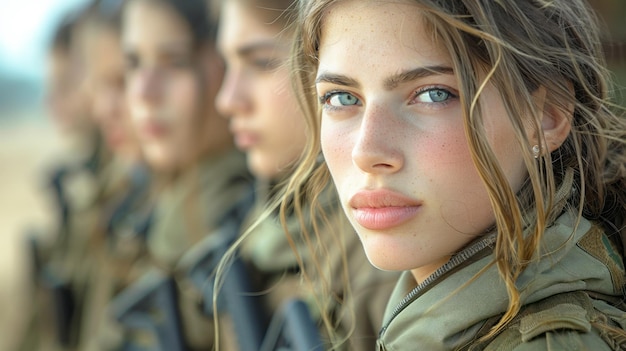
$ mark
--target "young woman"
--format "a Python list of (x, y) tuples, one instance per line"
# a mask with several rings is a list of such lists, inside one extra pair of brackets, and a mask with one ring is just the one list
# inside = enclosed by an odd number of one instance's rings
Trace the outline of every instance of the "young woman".
[(130, 0), (125, 9), (123, 23), (123, 42), (127, 63), (127, 93), (132, 119), (146, 159), (156, 174), (162, 178), (163, 189), (160, 194), (150, 241), (151, 250), (162, 263), (170, 265), (175, 263), (180, 254), (208, 230), (214, 226), (231, 204), (235, 203), (247, 182), (244, 155), (234, 150), (226, 121), (217, 114), (213, 102), (223, 75), (223, 63), (213, 47), (214, 24), (207, 22), (203, 5), (196, 1)]
[(87, 283), (85, 287), (83, 306), (80, 312), (79, 348), (84, 349), (97, 332), (109, 301), (119, 288), (124, 285), (129, 267), (139, 258), (144, 241), (140, 230), (148, 220), (151, 207), (149, 200), (149, 178), (147, 168), (141, 157), (138, 144), (132, 127), (125, 94), (125, 62), (120, 39), (122, 1), (98, 0), (92, 3), (78, 25), (77, 41), (83, 58), (86, 74), (86, 86), (92, 98), (91, 115), (102, 136), (103, 142), (111, 154), (111, 159), (103, 171), (101, 188), (99, 192), (98, 225), (90, 236), (86, 247), (81, 249), (83, 255), (76, 267), (89, 267), (85, 271)]
[[(307, 155), (289, 185), (288, 196), (307, 196), (314, 188), (303, 189), (303, 184), (323, 185), (327, 173), (332, 176), (345, 213), (356, 230), (371, 263), (382, 270), (405, 270), (389, 302), (378, 342), (378, 350), (456, 350), (460, 349), (521, 350), (622, 349), (626, 334), (624, 312), (613, 306), (623, 299), (624, 272), (622, 244), (626, 214), (626, 122), (611, 112), (610, 90), (592, 11), (581, 1), (452, 1), (398, 0), (391, 1), (321, 0), (304, 2), (297, 50), (296, 79), (306, 100), (309, 134)], [(325, 163), (317, 162), (322, 151)]]
[(121, 3), (114, 6), (110, 0), (100, 0), (93, 3), (89, 17), (84, 19), (78, 34), (78, 39), (82, 48), (87, 76), (87, 85), (92, 97), (91, 116), (101, 132), (106, 146), (115, 154), (131, 162), (139, 158), (138, 146), (130, 122), (125, 96), (124, 74), (125, 63), (120, 40), (120, 26), (119, 19)]
[[(147, 237), (145, 258), (129, 269), (121, 293), (134, 290), (146, 272), (155, 268), (169, 278), (176, 279), (179, 298), (168, 302), (177, 305), (181, 315), (184, 344), (193, 349), (210, 349), (212, 345), (211, 327), (198, 306), (197, 292), (187, 288), (186, 273), (179, 269), (179, 260), (193, 246), (218, 227), (224, 216), (249, 188), (249, 175), (246, 169), (244, 156), (233, 148), (226, 121), (217, 114), (213, 102), (223, 75), (223, 63), (214, 49), (215, 24), (207, 20), (203, 1), (187, 0), (130, 0), (125, 5), (122, 16), (122, 42), (126, 63), (126, 95), (132, 122), (144, 157), (152, 172), (156, 200)], [(138, 344), (143, 342), (140, 335), (124, 331), (124, 335), (106, 334), (120, 327), (103, 322), (107, 326), (100, 328), (102, 338), (92, 338), (92, 342), (101, 343), (98, 347), (117, 347), (126, 342)], [(159, 317), (153, 321), (159, 323)]]
[[(46, 95), (46, 106), (57, 129), (64, 138), (73, 141), (87, 138), (92, 144), (94, 125), (89, 116), (89, 100), (85, 91), (81, 91), (77, 88), (81, 79), (81, 73), (76, 66), (77, 58), (71, 44), (77, 16), (73, 14), (67, 16), (59, 25), (52, 38), (47, 58)], [(80, 144), (86, 142), (81, 140)]]
[[(99, 178), (109, 158), (103, 148), (99, 132), (90, 114), (91, 96), (83, 87), (85, 72), (77, 42), (78, 23), (87, 10), (80, 10), (67, 14), (53, 35), (48, 54), (46, 105), (63, 142), (61, 151), (54, 160), (45, 180), (51, 196), (55, 212), (53, 226), (42, 230), (30, 239), (32, 243), (33, 282), (33, 307), (29, 306), (31, 314), (20, 346), (21, 350), (45, 349), (46, 345), (59, 348), (67, 347), (77, 339), (71, 331), (76, 324), (76, 314), (58, 305), (55, 295), (70, 298), (70, 284), (76, 277), (73, 259), (83, 247), (76, 251), (76, 242), (83, 242), (80, 238), (84, 232), (92, 232), (97, 221), (95, 201), (101, 185)], [(65, 322), (55, 323), (59, 314), (64, 314)], [(72, 296), (72, 310), (75, 306), (75, 296)], [(44, 280), (44, 270), (51, 279)]]
[[(277, 212), (266, 218), (260, 217), (276, 194), (276, 188), (289, 177), (305, 147), (306, 133), (305, 120), (290, 83), (289, 57), (294, 35), (293, 22), (297, 15), (298, 0), (230, 0), (221, 2), (220, 26), (218, 33), (218, 48), (225, 59), (227, 68), (222, 86), (215, 103), (222, 114), (228, 117), (237, 147), (246, 153), (248, 167), (257, 179), (256, 194), (256, 205), (242, 229), (252, 228), (242, 241), (241, 254), (255, 271), (253, 275), (260, 285), (259, 289), (268, 293), (264, 298), (270, 313), (274, 314), (288, 297), (299, 297), (310, 301), (314, 315), (320, 315), (313, 303), (313, 294), (302, 284), (298, 268), (298, 256), (305, 267), (313, 263), (314, 256), (307, 255), (307, 246), (316, 247), (330, 263), (324, 276), (316, 277), (314, 289), (319, 293), (322, 284), (328, 284), (336, 300), (327, 302), (326, 312), (345, 319), (336, 328), (337, 337), (348, 337), (351, 349), (364, 350), (373, 348), (377, 331), (382, 320), (383, 303), (389, 296), (396, 274), (375, 271), (366, 261), (355, 235), (347, 235), (353, 231), (340, 213), (332, 188), (327, 187), (318, 194), (324, 208), (335, 212), (327, 219), (332, 225), (306, 218), (301, 223), (295, 215), (286, 217), (287, 226), (293, 234), (301, 232), (304, 222), (310, 231), (314, 221), (322, 228), (319, 237), (308, 243), (301, 237), (295, 238), (291, 243), (286, 239)], [(346, 281), (350, 282), (352, 294), (343, 286)], [(347, 268), (342, 262), (342, 256), (347, 254)], [(289, 248), (293, 243), (297, 249), (297, 255)], [(367, 304), (377, 300), (378, 304)]]

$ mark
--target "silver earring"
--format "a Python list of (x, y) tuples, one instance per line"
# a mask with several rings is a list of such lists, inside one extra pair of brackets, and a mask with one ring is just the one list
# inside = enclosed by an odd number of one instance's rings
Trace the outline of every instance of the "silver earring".
[(533, 155), (535, 159), (538, 159), (540, 155), (540, 150), (541, 152), (539, 145), (534, 145), (532, 148)]

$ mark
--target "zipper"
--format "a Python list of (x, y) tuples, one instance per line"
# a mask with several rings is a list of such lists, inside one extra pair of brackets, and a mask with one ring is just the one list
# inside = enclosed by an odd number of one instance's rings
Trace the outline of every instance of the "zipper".
[(425, 280), (420, 284), (409, 292), (394, 309), (388, 322), (384, 325), (379, 334), (379, 340), (381, 340), (389, 325), (397, 316), (401, 312), (422, 293), (425, 289), (429, 287), (445, 274), (450, 272), (485, 249), (491, 248), (496, 241), (496, 233), (494, 232), (484, 235), (483, 237), (452, 257), (448, 262), (439, 268)]

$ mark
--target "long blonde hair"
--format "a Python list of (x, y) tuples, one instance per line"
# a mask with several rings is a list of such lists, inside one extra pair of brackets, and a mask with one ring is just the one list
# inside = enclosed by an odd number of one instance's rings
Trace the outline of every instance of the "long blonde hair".
[[(602, 223), (617, 244), (621, 245), (620, 234), (625, 236), (626, 193), (626, 122), (615, 113), (622, 108), (613, 104), (609, 98), (611, 82), (603, 57), (597, 21), (591, 9), (581, 0), (449, 0), (414, 0), (416, 11), (420, 11), (430, 35), (450, 54), (458, 80), (466, 134), (474, 164), (485, 185), (493, 207), (498, 233), (493, 262), (497, 267), (509, 295), (509, 304), (506, 312), (491, 333), (495, 334), (517, 315), (521, 307), (520, 295), (515, 286), (516, 279), (536, 254), (544, 231), (563, 209), (555, 203), (555, 195), (567, 172), (574, 172), (574, 184), (567, 205), (583, 217)], [(312, 195), (331, 180), (326, 164), (317, 162), (320, 154), (320, 113), (314, 83), (318, 62), (318, 52), (325, 10), (341, 0), (312, 0), (301, 3), (299, 28), (294, 49), (294, 83), (301, 96), (309, 130), (309, 137), (305, 153), (286, 190), (286, 197), (314, 199)], [(479, 98), (488, 82), (497, 86), (522, 149), (529, 176), (521, 191), (515, 192), (508, 183), (488, 143), (482, 123), (482, 105)], [(539, 141), (544, 141), (539, 112), (531, 94), (540, 87), (546, 88), (548, 105), (571, 115), (571, 132), (561, 147), (534, 160), (524, 126), (530, 117)]]

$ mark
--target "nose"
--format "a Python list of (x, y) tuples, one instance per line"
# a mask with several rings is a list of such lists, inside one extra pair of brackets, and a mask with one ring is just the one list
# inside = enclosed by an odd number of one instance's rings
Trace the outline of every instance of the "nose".
[(248, 89), (254, 89), (245, 80), (244, 73), (240, 70), (229, 68), (227, 68), (225, 72), (221, 87), (216, 96), (215, 106), (220, 114), (229, 118), (235, 115), (240, 115), (250, 111), (251, 109), (251, 104), (247, 94)]
[(155, 104), (160, 100), (162, 93), (162, 84), (163, 86), (162, 78), (157, 69), (146, 67), (133, 74), (130, 78), (129, 84), (129, 88), (135, 98), (144, 103), (151, 104)]
[(354, 164), (363, 171), (367, 173), (382, 174), (392, 174), (402, 169), (405, 161), (404, 154), (402, 147), (402, 126), (399, 119), (383, 107), (379, 107), (371, 106), (371, 108), (366, 109), (362, 118), (358, 133), (357, 139), (352, 151), (352, 159)]

